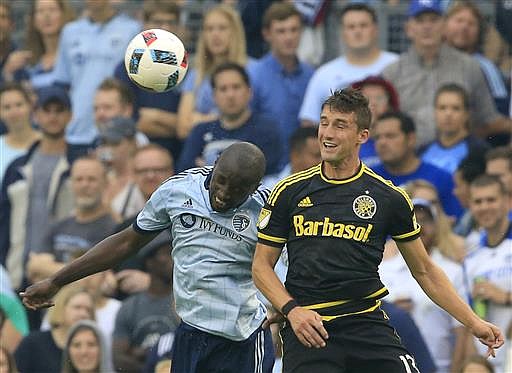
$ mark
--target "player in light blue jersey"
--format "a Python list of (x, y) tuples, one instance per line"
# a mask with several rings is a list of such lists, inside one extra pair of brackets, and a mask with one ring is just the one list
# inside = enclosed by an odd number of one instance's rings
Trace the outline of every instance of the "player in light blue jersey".
[(48, 279), (34, 284), (21, 294), (24, 304), (31, 309), (52, 306), (51, 297), (64, 285), (113, 266), (136, 252), (162, 231), (168, 229), (172, 237), (172, 254), (174, 262), (173, 282), (176, 310), (182, 321), (175, 334), (171, 372), (271, 372), (274, 359), (270, 330), (261, 327), (266, 316), (264, 306), (257, 300), (257, 291), (251, 277), (251, 266), (257, 238), (256, 222), (260, 211), (269, 193), (264, 189), (257, 188), (265, 172), (265, 156), (254, 144), (241, 142), (231, 145), (222, 153), (214, 167), (194, 168), (169, 178), (153, 194), (131, 227), (109, 237), (82, 256)]

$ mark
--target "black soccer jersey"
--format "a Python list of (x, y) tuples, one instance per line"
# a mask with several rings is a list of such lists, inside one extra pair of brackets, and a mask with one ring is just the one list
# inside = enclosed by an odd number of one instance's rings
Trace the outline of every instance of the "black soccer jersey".
[[(289, 268), (285, 285), (290, 294), (302, 305), (309, 305), (311, 309), (329, 309), (340, 305), (358, 304), (360, 308), (367, 301), (378, 299), (386, 295), (387, 291), (379, 279), (378, 267), (382, 259), (385, 240), (389, 236), (398, 241), (416, 239), (419, 235), (420, 228), (415, 219), (411, 201), (404, 191), (376, 174), (363, 164), (354, 176), (343, 180), (330, 180), (323, 174), (321, 164), (288, 177), (276, 185), (259, 217), (258, 241), (269, 246), (281, 247), (286, 243), (288, 252)], [(349, 307), (342, 312), (352, 312), (357, 310)]]

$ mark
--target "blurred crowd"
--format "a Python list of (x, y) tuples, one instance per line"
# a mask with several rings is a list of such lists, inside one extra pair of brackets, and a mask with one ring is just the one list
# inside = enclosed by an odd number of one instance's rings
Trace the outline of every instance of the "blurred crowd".
[[(442, 267), (461, 295), (479, 315), (496, 324), (512, 339), (512, 85), (512, 5), (510, 1), (412, 0), (363, 1), (333, 0), (87, 0), (37, 0), (22, 2), (0, 0), (0, 372), (168, 372), (174, 331), (180, 321), (173, 308), (171, 242), (163, 235), (118, 267), (89, 277), (60, 291), (48, 312), (26, 310), (16, 294), (28, 285), (49, 276), (109, 235), (130, 225), (158, 185), (176, 173), (192, 167), (212, 165), (221, 151), (236, 141), (249, 141), (261, 147), (267, 162), (264, 184), (270, 188), (283, 178), (321, 162), (316, 133), (322, 103), (333, 90), (353, 85), (367, 96), (372, 113), (371, 139), (361, 147), (361, 159), (378, 174), (404, 188), (411, 198), (425, 246), (434, 261)], [(396, 247), (390, 241), (385, 250), (380, 274), (390, 293), (384, 308), (423, 372), (512, 372), (512, 349), (506, 345), (489, 361), (462, 325), (430, 301), (414, 281)], [(128, 43), (141, 29), (161, 28), (179, 35), (190, 54), (188, 74), (178, 87), (164, 93), (153, 93), (136, 86), (125, 73), (124, 52)], [(390, 42), (397, 21), (405, 46), (398, 51)]]

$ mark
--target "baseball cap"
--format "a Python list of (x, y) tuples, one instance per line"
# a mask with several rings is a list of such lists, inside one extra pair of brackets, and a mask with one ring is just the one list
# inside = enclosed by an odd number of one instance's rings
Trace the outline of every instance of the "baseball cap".
[(160, 248), (165, 247), (171, 249), (171, 242), (169, 232), (165, 230), (158, 235), (150, 242), (140, 249), (138, 253), (137, 252), (137, 257), (143, 260), (153, 256)]
[(443, 14), (443, 11), (440, 0), (411, 0), (409, 4), (408, 13), (408, 17), (416, 17), (421, 14), (427, 12), (432, 12), (441, 15)]
[(115, 117), (110, 120), (106, 122), (99, 126), (99, 135), (101, 143), (110, 143), (117, 144), (121, 142), (124, 138), (133, 138), (136, 133), (136, 124), (134, 120), (130, 118), (124, 117)]
[(37, 96), (36, 107), (42, 107), (46, 105), (51, 102), (57, 102), (63, 104), (66, 108), (71, 109), (71, 102), (69, 96), (67, 92), (64, 88), (57, 86), (47, 86), (41, 88), (37, 90)]
[(414, 208), (420, 208), (424, 209), (435, 221), (437, 218), (437, 212), (434, 205), (429, 201), (425, 199), (421, 198), (413, 198), (412, 201)]

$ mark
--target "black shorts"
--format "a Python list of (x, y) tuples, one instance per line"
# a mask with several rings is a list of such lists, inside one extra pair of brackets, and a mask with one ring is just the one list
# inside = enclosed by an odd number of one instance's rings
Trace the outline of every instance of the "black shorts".
[(364, 314), (342, 317), (323, 323), (329, 335), (325, 348), (309, 348), (303, 345), (298, 339), (290, 326), (286, 325), (280, 332), (283, 343), (283, 373), (308, 373), (312, 372), (333, 373), (364, 373), (368, 372), (377, 373), (420, 373), (413, 358), (407, 350), (403, 347), (395, 330), (389, 323), (383, 311), (377, 310)]

